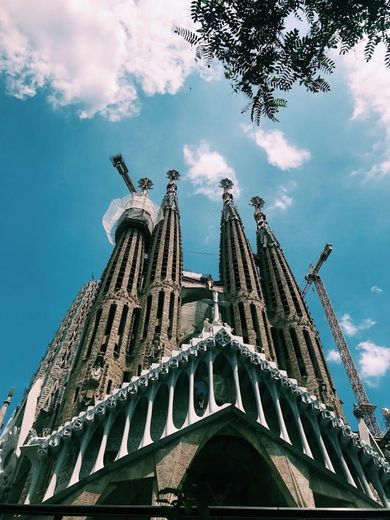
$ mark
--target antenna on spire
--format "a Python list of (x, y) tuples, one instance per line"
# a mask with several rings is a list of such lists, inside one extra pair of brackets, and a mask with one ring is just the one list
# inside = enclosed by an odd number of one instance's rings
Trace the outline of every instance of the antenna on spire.
[(148, 177), (144, 177), (138, 180), (138, 186), (142, 191), (143, 193), (147, 193), (147, 191), (152, 189), (153, 187), (153, 183)]
[(127, 187), (131, 193), (133, 193), (137, 192), (137, 191), (128, 173), (128, 169), (123, 158), (122, 154), (118, 154), (116, 155), (111, 157), (110, 159), (112, 164), (117, 170), (123, 179)]

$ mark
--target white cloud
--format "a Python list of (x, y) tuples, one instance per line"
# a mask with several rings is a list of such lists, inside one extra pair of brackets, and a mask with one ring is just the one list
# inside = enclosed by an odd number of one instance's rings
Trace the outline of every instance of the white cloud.
[(206, 245), (211, 243), (214, 241), (218, 240), (219, 236), (219, 231), (215, 225), (211, 224), (207, 226), (207, 229), (203, 239), (203, 243)]
[(280, 186), (278, 190), (278, 193), (275, 199), (271, 204), (269, 208), (269, 211), (277, 210), (284, 211), (288, 209), (293, 203), (293, 199), (288, 193), (288, 189), (284, 186)]
[(379, 287), (375, 285), (371, 287), (370, 291), (374, 293), (383, 293), (383, 289), (382, 289)]
[[(362, 376), (367, 379), (374, 378), (378, 378), (384, 376), (390, 369), (390, 348), (377, 345), (373, 342), (369, 341), (365, 341), (358, 344), (357, 348), (359, 349), (359, 358), (358, 362)], [(371, 383), (375, 383), (375, 381), (371, 381)]]
[(310, 159), (311, 155), (308, 150), (298, 148), (289, 143), (282, 132), (278, 130), (265, 131), (259, 128), (255, 129), (251, 126), (242, 124), (241, 127), (245, 134), (249, 136), (256, 144), (266, 152), (268, 162), (272, 165), (284, 170), (301, 167), (306, 161)]
[(339, 364), (341, 364), (342, 360), (341, 361), (340, 353), (335, 349), (329, 350), (326, 356), (326, 360), (329, 362), (333, 362)]
[(341, 318), (339, 322), (340, 326), (344, 333), (348, 336), (355, 336), (359, 331), (366, 330), (374, 326), (376, 322), (369, 318), (364, 319), (358, 324), (354, 324), (350, 315), (346, 313)]
[(99, 114), (111, 120), (116, 120), (136, 114), (139, 110), (138, 94), (141, 90), (148, 95), (169, 93), (174, 94), (182, 87), (187, 76), (196, 69), (207, 79), (212, 79), (216, 71), (194, 61), (194, 51), (186, 41), (174, 33), (175, 26), (193, 27), (188, 10), (189, 3), (178, 0), (158, 3), (153, 0), (82, 0), (58, 0), (52, 3), (45, 0), (3, 0), (0, 5), (0, 72), (4, 73), (8, 91), (11, 95), (23, 99), (33, 96), (41, 89), (48, 88), (48, 100), (55, 106), (75, 105), (80, 118), (88, 118)]
[(215, 151), (210, 150), (210, 144), (203, 139), (197, 147), (192, 147), (186, 144), (183, 148), (184, 160), (189, 168), (186, 178), (191, 182), (195, 189), (194, 193), (198, 194), (202, 194), (212, 200), (219, 200), (223, 191), (218, 186), (219, 182), (222, 178), (227, 177), (233, 181), (234, 185), (232, 192), (234, 196), (239, 197), (240, 191), (238, 181), (235, 172), (232, 167), (228, 165), (225, 159), (222, 155)]
[[(340, 58), (345, 71), (348, 84), (351, 91), (354, 106), (353, 119), (366, 118), (370, 115), (374, 117), (373, 122), (378, 122), (382, 128), (383, 138), (375, 147), (375, 163), (365, 171), (360, 173), (366, 181), (381, 179), (385, 176), (390, 175), (390, 154), (388, 150), (390, 145), (390, 71), (384, 64), (385, 48), (381, 45), (377, 47), (372, 59), (367, 63), (364, 58), (364, 44), (360, 44), (352, 51)], [(378, 153), (378, 147), (383, 149), (382, 154)]]

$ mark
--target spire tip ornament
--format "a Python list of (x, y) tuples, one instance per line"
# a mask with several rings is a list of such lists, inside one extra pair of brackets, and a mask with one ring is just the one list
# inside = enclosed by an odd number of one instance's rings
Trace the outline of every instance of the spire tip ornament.
[(141, 192), (147, 193), (147, 191), (153, 188), (153, 183), (149, 178), (145, 177), (138, 180), (138, 187), (143, 191)]
[(260, 210), (264, 207), (265, 203), (264, 199), (259, 196), (255, 196), (250, 199), (249, 205), (253, 206), (256, 210)]
[(219, 187), (224, 189), (224, 192), (226, 192), (231, 189), (234, 185), (230, 178), (224, 178), (220, 180)]
[(177, 187), (176, 182), (180, 177), (179, 171), (172, 169), (167, 171), (166, 175), (169, 180), (166, 189), (166, 194), (163, 203), (163, 207), (166, 208), (178, 209), (176, 195), (177, 197)]
[(173, 169), (169, 170), (168, 170), (166, 174), (168, 179), (170, 179), (170, 181), (175, 181), (179, 180), (180, 176), (180, 174), (177, 170)]

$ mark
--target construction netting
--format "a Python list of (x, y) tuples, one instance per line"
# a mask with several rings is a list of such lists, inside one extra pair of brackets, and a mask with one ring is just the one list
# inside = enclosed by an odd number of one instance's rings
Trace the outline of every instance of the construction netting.
[(115, 232), (123, 214), (128, 210), (131, 210), (131, 218), (138, 219), (144, 219), (146, 213), (149, 217), (153, 228), (161, 218), (161, 213), (157, 207), (148, 196), (146, 192), (138, 192), (116, 199), (112, 200), (102, 220), (104, 229), (111, 244), (115, 245)]

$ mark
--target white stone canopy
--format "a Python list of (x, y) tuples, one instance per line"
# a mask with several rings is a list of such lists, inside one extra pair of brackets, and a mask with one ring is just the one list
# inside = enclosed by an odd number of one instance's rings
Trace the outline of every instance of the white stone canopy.
[[(339, 476), (373, 500), (380, 501), (386, 507), (390, 506), (384, 488), (390, 477), (390, 464), (351, 430), (350, 426), (283, 371), (279, 370), (275, 363), (267, 361), (263, 354), (255, 352), (253, 346), (242, 343), (242, 338), (232, 335), (229, 329), (222, 326), (213, 326), (210, 332), (204, 332), (160, 363), (156, 363), (94, 406), (83, 412), (46, 437), (31, 437), (25, 447), (26, 453), (36, 467), (27, 500), (32, 496), (39, 484), (40, 466), (44, 467), (46, 457), (51, 457), (53, 469), (45, 491), (44, 500), (48, 499), (58, 491), (73, 484), (128, 455), (203, 420), (225, 408), (232, 406), (251, 416), (254, 421), (289, 445), (293, 445), (300, 450), (301, 455), (315, 460), (326, 470), (336, 475), (333, 457), (337, 457), (337, 464), (343, 472)], [(67, 483), (58, 485), (58, 478), (70, 446), (75, 442), (80, 443), (72, 474)], [(121, 442), (112, 459), (107, 462), (110, 433), (120, 414), (124, 415), (120, 434)], [(175, 392), (180, 376), (186, 380), (187, 396), (184, 400), (176, 398)], [(95, 439), (95, 453), (91, 467), (86, 466), (85, 455), (91, 444), (91, 438)], [(285, 419), (286, 410), (293, 418), (298, 435), (294, 440), (289, 430), (289, 423)], [(318, 447), (316, 459), (307, 432), (309, 423)], [(142, 400), (145, 405), (145, 414), (140, 425), (136, 412)], [(248, 396), (253, 400), (252, 410), (248, 408)], [(329, 442), (332, 446), (332, 457), (327, 448)], [(160, 399), (164, 386), (166, 399)], [(183, 386), (177, 392), (183, 394)], [(217, 365), (224, 368), (218, 372)], [(96, 442), (98, 430), (100, 441)], [(349, 457), (344, 457), (347, 449)]]

